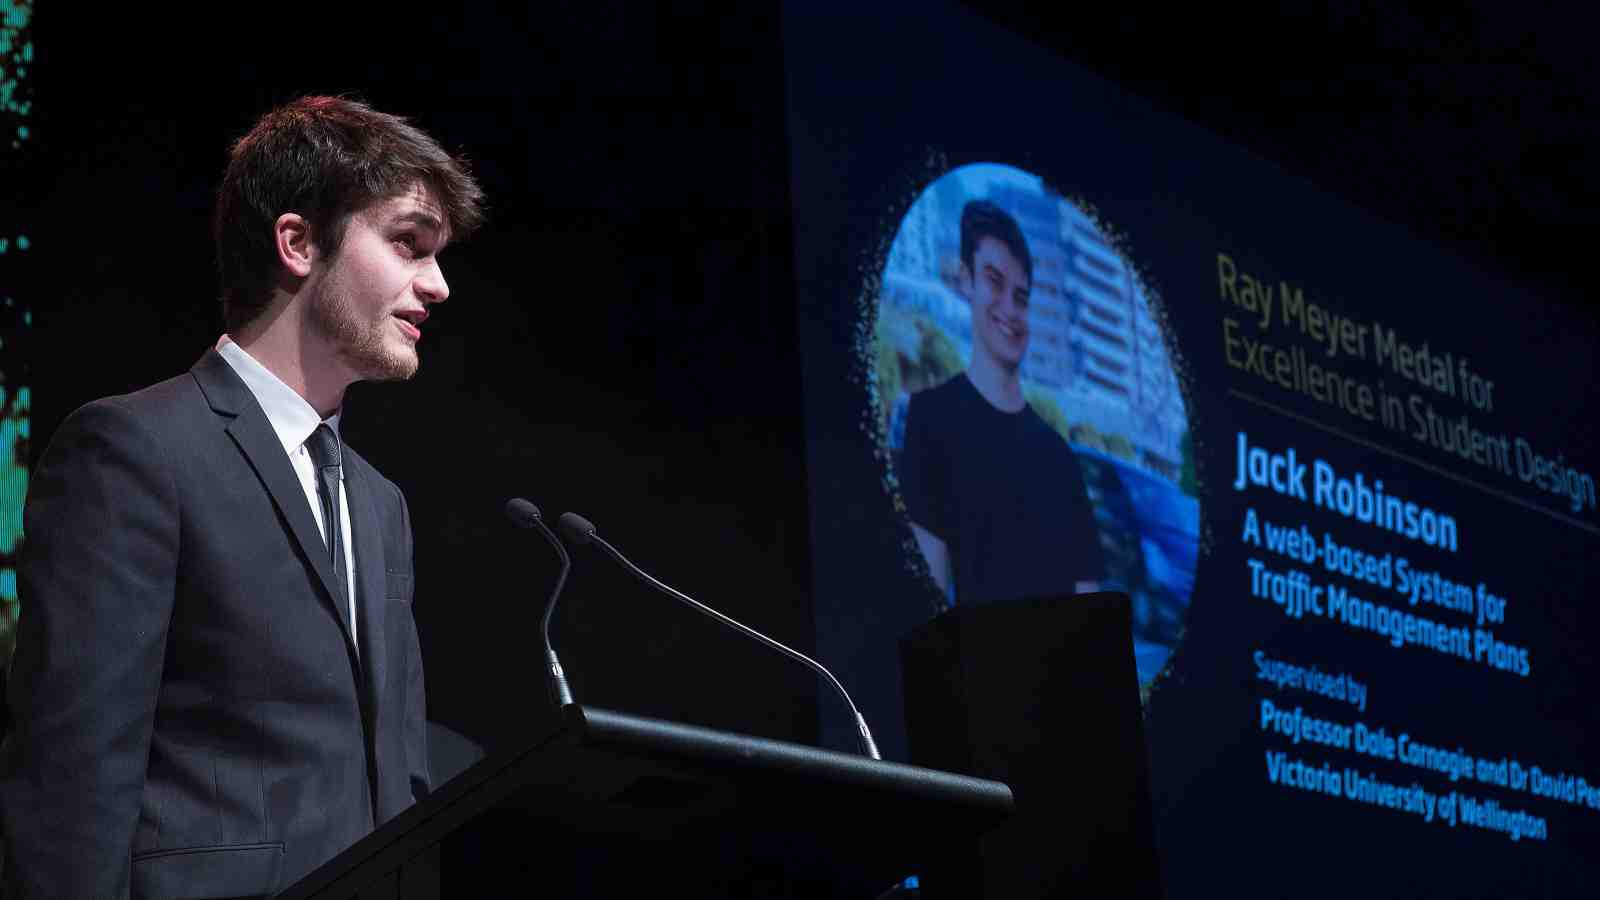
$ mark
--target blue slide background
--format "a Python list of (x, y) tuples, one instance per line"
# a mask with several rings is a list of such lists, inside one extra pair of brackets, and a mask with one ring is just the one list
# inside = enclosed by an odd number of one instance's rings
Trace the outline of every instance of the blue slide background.
[[(975, 161), (1017, 166), (1095, 208), (1159, 298), (1173, 355), (1181, 360), (1200, 483), (1200, 556), (1181, 644), (1145, 704), (1163, 878), (1171, 897), (1593, 896), (1599, 886), (1600, 809), (1292, 739), (1262, 726), (1262, 702), (1474, 754), (1599, 781), (1595, 577), (1600, 515), (1546, 492), (1227, 365), (1224, 320), (1250, 339), (1303, 348), (1311, 360), (1403, 398), (1416, 393), (1451, 420), (1464, 414), (1483, 431), (1520, 437), (1593, 478), (1600, 466), (1592, 425), (1595, 330), (1587, 320), (1343, 203), (1010, 34), (955, 9), (928, 8), (913, 16), (871, 7), (791, 3), (785, 21), (800, 326), (804, 371), (818, 650), (856, 696), (890, 758), (906, 759), (895, 642), (937, 608), (936, 589), (906, 561), (908, 529), (887, 488), (868, 419), (872, 402), (858, 348), (871, 283), (906, 208), (940, 174)], [(1531, 669), (1526, 677), (1415, 647), (1396, 648), (1377, 635), (1327, 619), (1292, 619), (1270, 600), (1251, 596), (1250, 559), (1446, 624), (1475, 623), (1312, 564), (1301, 564), (1242, 541), (1248, 511), (1262, 519), (1431, 570), (1509, 598), (1495, 637), (1528, 649)], [(1495, 381), (1493, 410), (1478, 410), (1398, 376), (1367, 359), (1321, 356), (1315, 342), (1275, 321), (1265, 330), (1219, 293), (1218, 254), (1270, 285), (1292, 282), (1309, 301), (1363, 324), (1378, 323)], [(1238, 434), (1256, 447), (1324, 461), (1343, 476), (1383, 479), (1385, 492), (1455, 516), (1460, 531), (1453, 554), (1260, 487), (1234, 490)], [(1504, 833), (1270, 783), (1264, 760), (1271, 752), (1440, 796), (1459, 793), (1543, 818), (1549, 837), (1512, 840)], [(1277, 689), (1258, 679), (1254, 653), (1356, 678), (1371, 692), (1366, 709), (1306, 692)], [(824, 714), (824, 738), (847, 749), (851, 736)], [(1140, 510), (1136, 478), (1125, 478), (1132, 510)]]

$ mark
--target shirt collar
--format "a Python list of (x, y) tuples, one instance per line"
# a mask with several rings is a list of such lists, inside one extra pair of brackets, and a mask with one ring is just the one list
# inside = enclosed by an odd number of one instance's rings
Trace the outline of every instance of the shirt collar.
[(338, 436), (340, 415), (336, 413), (323, 421), (314, 408), (302, 397), (225, 334), (217, 342), (216, 350), (240, 378), (255, 398), (287, 453), (292, 453), (299, 449), (320, 424), (326, 423)]

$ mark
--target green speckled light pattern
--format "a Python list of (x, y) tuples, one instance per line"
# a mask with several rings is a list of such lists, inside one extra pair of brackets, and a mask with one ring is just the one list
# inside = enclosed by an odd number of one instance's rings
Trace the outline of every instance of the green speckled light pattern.
[[(29, 477), (31, 410), (31, 387), (23, 383), (25, 342), (33, 321), (27, 298), (16, 296), (22, 280), (18, 272), (33, 245), (22, 222), (7, 216), (0, 226), (0, 667), (10, 662), (19, 612), (15, 559), (23, 536), (22, 515)], [(0, 0), (0, 153), (12, 154), (26, 165), (39, 136), (32, 120), (33, 106), (32, 69), (35, 53), (32, 37), (34, 3)], [(0, 196), (0, 205), (20, 209), (15, 196)]]

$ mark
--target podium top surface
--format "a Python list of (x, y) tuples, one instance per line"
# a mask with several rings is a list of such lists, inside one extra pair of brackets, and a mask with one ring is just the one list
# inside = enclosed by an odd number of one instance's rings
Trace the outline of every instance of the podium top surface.
[(908, 874), (946, 848), (970, 843), (1011, 815), (1014, 802), (1009, 787), (999, 782), (702, 727), (575, 705), (565, 708), (560, 728), (527, 746), (484, 759), (278, 896), (285, 898), (345, 898), (434, 844), (449, 840), (492, 840), (492, 831), (516, 831), (527, 844), (535, 833), (555, 839), (676, 842), (692, 847), (738, 844), (741, 853), (763, 852), (822, 861), (834, 867)]
[(694, 762), (698, 766), (723, 766), (746, 773), (781, 773), (784, 778), (887, 792), (911, 801), (945, 804), (977, 820), (997, 822), (1012, 812), (1014, 803), (1010, 787), (999, 782), (927, 768), (673, 722), (629, 715), (598, 708), (573, 706), (567, 708), (567, 720), (581, 730), (583, 744), (595, 748), (625, 748), (666, 759)]

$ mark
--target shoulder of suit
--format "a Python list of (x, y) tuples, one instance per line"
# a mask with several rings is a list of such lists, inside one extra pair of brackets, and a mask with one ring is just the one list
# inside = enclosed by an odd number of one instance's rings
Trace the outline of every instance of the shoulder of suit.
[(93, 463), (100, 458), (105, 447), (114, 445), (128, 462), (140, 460), (150, 464), (163, 464), (181, 458), (184, 448), (198, 446), (194, 438), (210, 415), (208, 407), (191, 380), (180, 376), (132, 393), (102, 397), (78, 407), (53, 430), (39, 459), (40, 468), (57, 465), (75, 466), (75, 460)]
[(152, 434), (184, 426), (189, 418), (208, 409), (203, 397), (192, 380), (185, 375), (174, 377), (134, 392), (103, 397), (83, 404), (68, 415), (62, 426), (84, 426), (124, 418)]
[(84, 406), (108, 405), (144, 416), (162, 417), (207, 408), (204, 397), (192, 378), (186, 373), (129, 393), (107, 396), (91, 402)]

